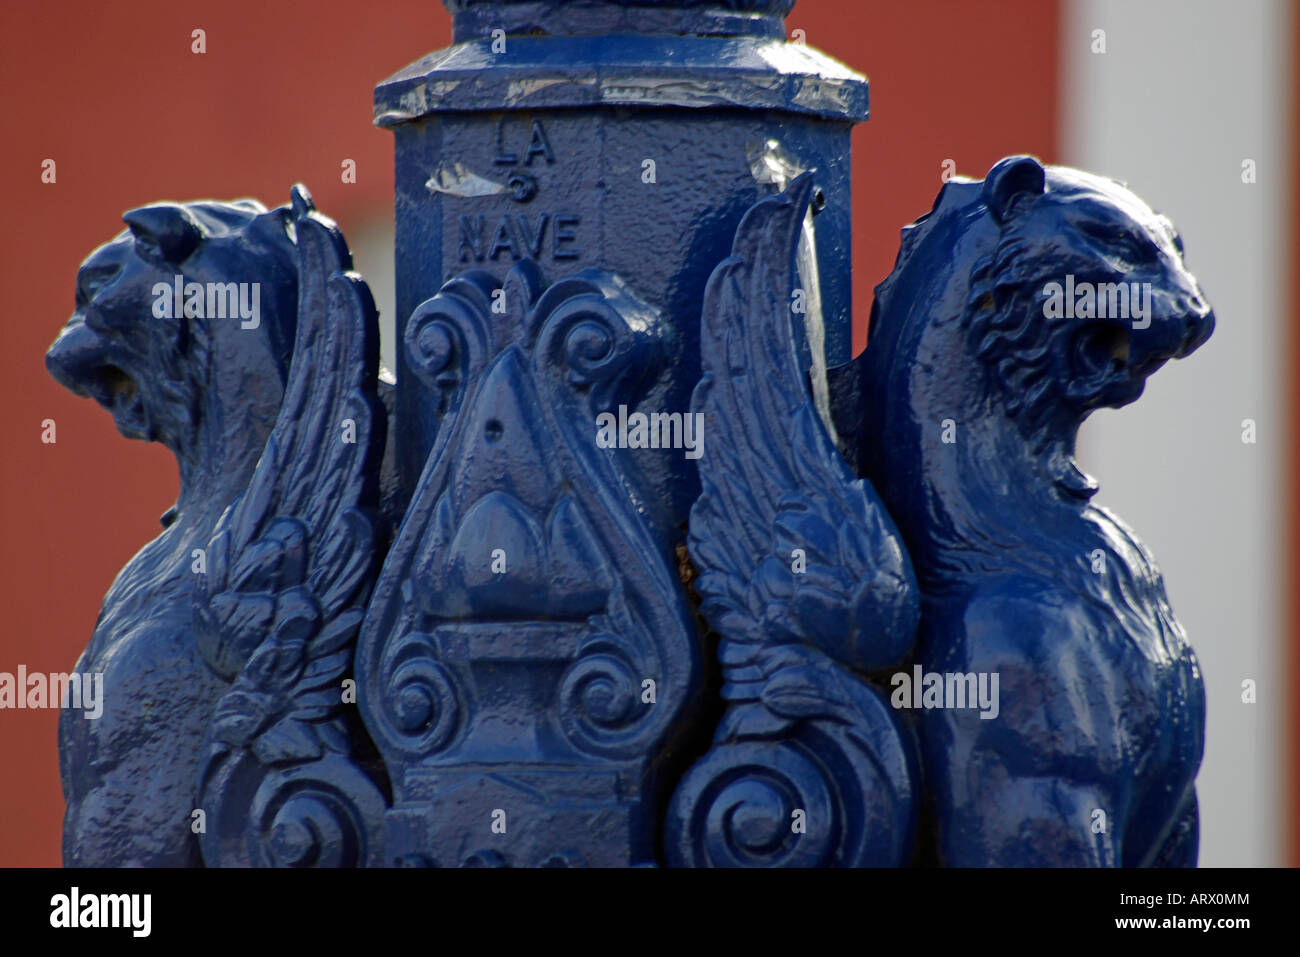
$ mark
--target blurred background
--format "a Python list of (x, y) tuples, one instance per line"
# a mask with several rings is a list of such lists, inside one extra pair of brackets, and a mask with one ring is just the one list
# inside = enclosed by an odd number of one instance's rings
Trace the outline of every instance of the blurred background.
[[(1179, 226), (1191, 267), (1216, 310), (1219, 328), (1206, 348), (1156, 374), (1134, 407), (1099, 413), (1084, 426), (1079, 462), (1102, 483), (1098, 499), (1135, 528), (1160, 562), (1175, 609), (1201, 659), (1209, 701), (1206, 752), (1199, 779), (1202, 865), (1271, 866), (1300, 864), (1300, 705), (1297, 701), (1300, 517), (1292, 484), (1300, 469), (1296, 438), (1300, 307), (1285, 286), (1300, 270), (1300, 192), (1292, 185), (1300, 147), (1300, 14), (1289, 0), (801, 0), (786, 25), (871, 79), (872, 119), (853, 134), (855, 353), (864, 343), (872, 289), (893, 265), (899, 228), (930, 208), (945, 170), (980, 178), (1002, 155), (1024, 152), (1119, 178)], [(0, 193), (11, 217), (0, 238), (0, 382), (11, 435), (0, 447), (0, 672), (69, 672), (93, 630), (101, 598), (118, 570), (152, 536), (179, 489), (173, 461), (161, 447), (122, 440), (105, 412), (57, 387), (44, 371), (43, 354), (72, 310), (75, 271), (88, 252), (120, 230), (122, 211), (153, 201), (254, 196), (270, 206), (286, 203), (291, 183), (305, 181), (322, 210), (340, 222), (382, 311), (385, 362), (392, 367), (392, 141), (370, 123), (373, 84), (450, 40), (450, 19), (436, 0), (388, 0), (383, 4), (235, 0), (190, 3), (6, 0), (0, 16)], [(57, 711), (0, 710), (0, 865), (58, 866), (63, 808), (57, 768)], [(190, 52), (194, 29), (206, 31), (207, 53)], [(47, 417), (57, 422), (56, 444), (39, 440)], [(341, 163), (356, 161), (356, 183), (341, 182)], [(45, 159), (56, 160), (56, 182), (41, 182)], [(1245, 681), (1255, 682), (1255, 702), (1242, 701)], [(1243, 442), (1244, 420), (1254, 422), (1255, 442)]]

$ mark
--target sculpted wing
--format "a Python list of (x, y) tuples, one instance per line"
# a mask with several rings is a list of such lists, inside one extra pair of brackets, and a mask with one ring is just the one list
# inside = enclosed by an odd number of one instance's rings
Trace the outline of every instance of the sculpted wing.
[(693, 397), (693, 408), (704, 413), (707, 444), (700, 471), (703, 491), (691, 513), (690, 546), (705, 616), (722, 634), (724, 666), (741, 666), (762, 657), (773, 645), (810, 644), (844, 665), (870, 671), (890, 667), (906, 655), (914, 639), (917, 611), (915, 579), (893, 523), (868, 482), (853, 475), (817, 411), (792, 328), (799, 302), (817, 301), (801, 292), (795, 253), (803, 229), (813, 181), (805, 173), (784, 193), (759, 202), (740, 224), (731, 257), (717, 267), (706, 292), (701, 334), (703, 377)]
[[(813, 180), (805, 173), (782, 194), (763, 199), (746, 214), (738, 229), (732, 255), (717, 267), (706, 290), (701, 335), (702, 375), (691, 408), (704, 414), (705, 450), (699, 461), (702, 492), (692, 509), (688, 542), (703, 615), (718, 635), (728, 708), (714, 736), (714, 747), (688, 771), (674, 794), (666, 824), (665, 845), (670, 863), (681, 866), (835, 866), (898, 865), (908, 859), (915, 822), (914, 758), (892, 711), (858, 673), (890, 667), (907, 654), (914, 640), (918, 613), (916, 582), (897, 532), (870, 485), (851, 474), (819, 414), (801, 360), (793, 323), (800, 303), (817, 303), (796, 263), (813, 261), (811, 229), (805, 229)], [(806, 317), (809, 327), (821, 321), (814, 308)]]
[(292, 363), (281, 411), (246, 493), (225, 513), (206, 552), (207, 569), (195, 588), (195, 630), (201, 652), (214, 671), (234, 684), (216, 708), (204, 746), (199, 805), (210, 817), (201, 844), (208, 864), (365, 864), (375, 842), (358, 823), (382, 812), (383, 800), (374, 784), (351, 759), (357, 726), (342, 683), (351, 672), (355, 640), (377, 568), (381, 535), (377, 514), (380, 466), (386, 423), (377, 391), (379, 341), (376, 310), (366, 284), (353, 272), (346, 244), (333, 222), (316, 212), (304, 188), (294, 187), (292, 224), (299, 256), (298, 318)]

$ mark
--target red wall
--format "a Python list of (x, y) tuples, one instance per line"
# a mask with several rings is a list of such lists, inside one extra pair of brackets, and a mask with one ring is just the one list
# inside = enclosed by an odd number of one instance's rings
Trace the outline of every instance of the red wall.
[[(75, 269), (88, 252), (120, 229), (121, 211), (150, 201), (254, 196), (273, 206), (285, 202), (292, 182), (307, 182), (321, 208), (347, 228), (351, 218), (392, 203), (391, 136), (369, 125), (373, 83), (450, 39), (449, 20), (435, 0), (387, 0), (382, 4), (234, 0), (190, 6), (155, 0), (118, 4), (9, 0), (0, 11), (0, 181), (8, 214), (0, 244), (0, 380), (9, 432), (0, 457), (0, 671), (70, 671), (94, 626), (101, 597), (119, 568), (152, 536), (178, 489), (172, 459), (162, 448), (122, 440), (104, 411), (58, 388), (44, 371), (42, 355), (71, 311)], [(940, 184), (941, 162), (951, 157), (960, 172), (980, 177), (1003, 154), (1022, 151), (1057, 159), (1057, 3), (1053, 0), (1003, 0), (997, 4), (931, 0), (865, 5), (857, 0), (802, 0), (788, 22), (813, 44), (869, 74), (874, 118), (855, 134), (855, 344), (863, 344), (871, 289), (892, 266), (900, 227), (929, 208)], [(56, 711), (0, 710), (0, 865), (58, 865), (63, 806), (57, 774)], [(358, 184), (340, 183), (340, 162), (357, 160)], [(57, 183), (41, 183), (41, 162), (50, 157), (57, 162)], [(207, 31), (207, 53), (189, 52), (194, 28)], [(57, 422), (57, 443), (41, 443), (41, 421)]]

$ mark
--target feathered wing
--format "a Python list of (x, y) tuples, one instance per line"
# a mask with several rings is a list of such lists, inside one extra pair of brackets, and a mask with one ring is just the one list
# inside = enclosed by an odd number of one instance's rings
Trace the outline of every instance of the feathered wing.
[[(918, 610), (915, 580), (896, 529), (868, 481), (854, 477), (818, 413), (800, 358), (794, 329), (801, 305), (816, 300), (801, 289), (795, 254), (804, 227), (813, 180), (805, 173), (784, 193), (764, 199), (748, 212), (737, 232), (732, 256), (717, 267), (707, 288), (702, 324), (702, 379), (693, 397), (693, 409), (705, 414), (706, 453), (699, 462), (703, 492), (690, 513), (690, 546), (705, 617), (721, 633), (721, 657), (728, 676), (727, 696), (735, 700), (771, 683), (771, 664), (790, 661), (793, 646), (810, 646), (848, 667), (873, 672), (900, 662), (913, 644)], [(784, 680), (762, 697), (777, 713), (809, 707)]]
[[(291, 220), (299, 258), (298, 320), (291, 367), (280, 414), (247, 490), (225, 513), (206, 552), (206, 570), (195, 587), (195, 630), (200, 650), (216, 673), (234, 682), (211, 717), (199, 782), (199, 806), (212, 818), (201, 841), (207, 863), (363, 863), (374, 851), (375, 835), (344, 833), (365, 828), (384, 803), (377, 787), (353, 761), (356, 724), (345, 681), (351, 672), (356, 637), (377, 569), (381, 536), (377, 515), (380, 465), (387, 421), (377, 395), (379, 341), (376, 309), (366, 284), (351, 269), (350, 254), (336, 225), (315, 210), (304, 188), (294, 187)], [(316, 835), (300, 848), (284, 835)]]
[[(897, 863), (907, 851), (913, 816), (911, 755), (892, 713), (857, 673), (877, 671), (902, 661), (914, 643), (919, 603), (915, 579), (893, 523), (868, 482), (854, 477), (818, 412), (801, 357), (798, 319), (818, 324), (822, 317), (804, 311), (817, 302), (798, 271), (800, 242), (806, 242), (803, 261), (811, 261), (810, 199), (813, 174), (803, 174), (783, 193), (765, 198), (749, 210), (738, 228), (731, 256), (716, 267), (706, 290), (701, 331), (702, 378), (693, 396), (692, 410), (704, 414), (705, 451), (699, 461), (702, 492), (691, 511), (689, 545), (703, 617), (718, 634), (727, 711), (715, 735), (715, 746), (680, 784), (669, 819), (667, 845), (674, 863), (804, 864)], [(778, 852), (747, 850), (741, 835), (710, 832), (727, 786), (739, 777), (783, 780), (783, 791), (815, 805), (813, 793), (840, 793), (835, 841), (798, 840)]]

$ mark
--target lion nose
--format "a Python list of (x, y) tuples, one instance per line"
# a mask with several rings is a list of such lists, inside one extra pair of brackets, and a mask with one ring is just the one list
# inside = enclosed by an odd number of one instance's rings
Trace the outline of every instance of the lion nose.
[(1215, 316), (1213, 310), (1203, 298), (1198, 296), (1185, 320), (1186, 327), (1183, 341), (1177, 353), (1178, 358), (1189, 355), (1209, 339), (1215, 329)]
[(103, 361), (104, 343), (101, 337), (86, 325), (80, 317), (74, 317), (63, 329), (46, 353), (45, 362), (47, 370), (57, 382), (79, 396), (89, 396), (88, 379), (93, 369)]

